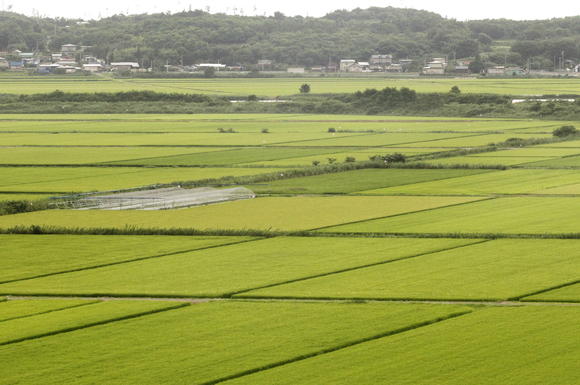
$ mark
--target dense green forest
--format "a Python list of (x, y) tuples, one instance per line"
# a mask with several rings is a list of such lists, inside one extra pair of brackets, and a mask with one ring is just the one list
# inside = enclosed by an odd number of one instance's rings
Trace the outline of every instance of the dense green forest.
[(260, 59), (270, 59), (282, 65), (323, 65), (342, 58), (367, 59), (371, 54), (389, 53), (398, 58), (412, 58), (421, 63), (428, 56), (473, 57), (479, 54), (488, 62), (494, 64), (525, 64), (531, 59), (538, 66), (547, 68), (561, 55), (576, 62), (580, 61), (580, 16), (538, 21), (488, 20), (462, 22), (445, 18), (432, 12), (388, 7), (337, 11), (320, 18), (306, 17), (288, 17), (280, 13), (270, 16), (239, 16), (207, 13), (199, 10), (170, 14), (121, 15), (85, 22), (80, 20), (36, 18), (5, 12), (0, 12), (0, 52), (16, 48), (26, 51), (58, 51), (61, 44), (71, 43), (92, 46), (92, 53), (109, 61), (135, 60), (146, 66), (158, 66), (168, 63), (186, 65), (202, 61), (218, 61), (230, 64), (254, 64)]

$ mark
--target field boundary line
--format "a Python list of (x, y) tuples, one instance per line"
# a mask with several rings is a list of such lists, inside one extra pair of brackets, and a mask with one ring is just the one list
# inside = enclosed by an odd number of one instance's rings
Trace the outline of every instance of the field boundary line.
[(189, 304), (181, 303), (181, 304), (170, 306), (164, 308), (151, 310), (149, 311), (137, 313), (90, 323), (83, 325), (56, 330), (50, 332), (38, 334), (33, 336), (29, 336), (7, 341), (0, 342), (0, 346), (3, 346), (21, 342), (43, 338), (66, 333), (78, 330), (90, 328), (95, 326), (99, 326), (126, 320), (138, 318), (145, 316), (178, 309), (190, 306)]
[(222, 297), (202, 296), (173, 296), (119, 295), (106, 295), (96, 296), (92, 295), (34, 294), (7, 294), (8, 301), (29, 300), (85, 300), (108, 301), (147, 301), (176, 302), (192, 304), (196, 304), (221, 301), (226, 302), (277, 302), (320, 303), (352, 303), (361, 304), (370, 303), (377, 304), (381, 303), (446, 305), (460, 305), (482, 307), (513, 307), (532, 306), (565, 307), (580, 307), (580, 302), (572, 301), (521, 301), (499, 300), (477, 300), (471, 299), (467, 300), (455, 299), (424, 299), (402, 298), (358, 298), (306, 297), (291, 297), (243, 296), (226, 298)]
[[(96, 299), (86, 299), (87, 303), (78, 304), (74, 305), (66, 306), (61, 308), (49, 310), (32, 314), (30, 314), (22, 316), (18, 316), (6, 319), (0, 320), (0, 323), (3, 322), (9, 321), (26, 318), (32, 317), (45, 314), (50, 313), (61, 311), (84, 306), (99, 303), (100, 301)], [(7, 300), (8, 303), (11, 300)], [(84, 299), (80, 299), (78, 300), (82, 300)]]
[[(365, 219), (331, 225), (308, 229), (307, 231), (317, 231), (334, 227), (338, 227), (342, 226), (349, 225), (382, 219), (390, 218), (400, 216), (424, 212), (440, 209), (463, 205), (479, 202), (482, 202), (497, 199), (496, 197), (485, 197), (485, 196), (480, 199), (471, 200), (466, 202), (455, 203), (441, 206), (406, 212), (404, 213), (394, 214), (372, 218)], [(423, 195), (418, 197), (424, 197)]]
[(328, 276), (362, 269), (366, 268), (373, 267), (420, 257), (431, 254), (457, 249), (491, 241), (490, 239), (478, 240), (474, 239), (472, 242), (465, 244), (449, 247), (445, 247), (421, 253), (390, 260), (384, 260), (379, 262), (351, 267), (334, 271), (298, 278), (291, 280), (261, 286), (237, 291), (224, 294), (223, 296), (227, 298), (252, 291), (294, 283)]
[(314, 352), (301, 355), (285, 360), (265, 365), (206, 382), (201, 383), (197, 385), (213, 385), (238, 378), (290, 364), (341, 350), (368, 342), (399, 334), (435, 324), (473, 313), (475, 310), (471, 310), (461, 312), (457, 311), (444, 316), (421, 322), (415, 323), (410, 325), (374, 335), (323, 349)]
[(31, 280), (70, 273), (96, 269), (111, 266), (124, 264), (165, 257), (205, 250), (227, 246), (242, 244), (244, 243), (262, 240), (263, 238), (254, 238), (252, 239), (242, 240), (223, 244), (206, 246), (201, 248), (176, 251), (173, 252), (137, 258), (128, 260), (119, 261), (73, 269), (50, 273), (43, 274), (35, 276), (9, 280), (4, 281), (0, 281), (0, 285), (17, 282)]
[[(580, 279), (577, 279), (577, 280), (564, 283), (550, 287), (542, 289), (529, 293), (528, 293), (511, 298), (509, 299), (513, 300), (534, 301), (532, 300), (527, 300), (524, 298), (556, 290), (570, 286), (572, 286), (580, 283)], [(580, 301), (580, 298), (577, 300)]]

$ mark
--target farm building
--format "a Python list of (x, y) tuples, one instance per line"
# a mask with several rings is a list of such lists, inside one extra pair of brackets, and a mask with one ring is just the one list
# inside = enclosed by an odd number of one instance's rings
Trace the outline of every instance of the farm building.
[(90, 72), (100, 72), (104, 70), (104, 66), (98, 63), (91, 63), (89, 64), (84, 64), (82, 68), (83, 68), (83, 70)]
[(112, 71), (117, 71), (121, 72), (130, 71), (135, 71), (139, 69), (140, 67), (138, 63), (134, 62), (114, 62), (116, 63), (111, 63), (111, 67)]

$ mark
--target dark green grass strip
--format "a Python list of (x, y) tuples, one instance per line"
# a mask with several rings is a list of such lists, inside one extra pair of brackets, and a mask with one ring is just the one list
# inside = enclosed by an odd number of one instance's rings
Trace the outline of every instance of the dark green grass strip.
[[(526, 299), (526, 297), (528, 297), (540, 294), (570, 286), (580, 283), (580, 279), (574, 281), (568, 282), (539, 290), (529, 293), (515, 297), (509, 299), (518, 301), (520, 300), (525, 301), (535, 302), (534, 301), (533, 299)], [(570, 301), (573, 302), (580, 302), (580, 299), (579, 299), (575, 301)], [(557, 300), (557, 302), (567, 302), (565, 301)]]
[(120, 321), (132, 319), (167, 311), (173, 310), (189, 306), (191, 305), (187, 303), (182, 303), (160, 309), (150, 310), (150, 311), (133, 314), (115, 318), (87, 324), (81, 326), (71, 327), (40, 334), (7, 341), (0, 343), (0, 346), (2, 346), (40, 338), (52, 336), (69, 332), (92, 327), (99, 326)]
[(0, 320), (0, 322), (4, 322), (13, 320), (26, 318), (44, 314), (55, 312), (63, 310), (66, 310), (78, 307), (94, 304), (100, 302), (99, 300), (92, 300), (94, 301), (87, 300), (87, 303), (78, 304), (66, 306), (60, 308), (49, 310), (42, 312), (35, 313), (22, 316), (18, 316), (6, 319)]
[(0, 227), (0, 234), (56, 234), (79, 235), (163, 235), (186, 236), (250, 236), (268, 238), (283, 236), (292, 237), (340, 237), (363, 238), (430, 238), (475, 239), (580, 239), (580, 233), (555, 233), (551, 234), (545, 233), (534, 234), (518, 233), (416, 233), (394, 232), (314, 232), (309, 230), (299, 231), (279, 231), (250, 229), (238, 230), (219, 229), (203, 230), (192, 228), (170, 228), (166, 229), (130, 227), (118, 228), (75, 228), (51, 226), (30, 225), (32, 226), (18, 226), (2, 229)]
[(437, 249), (417, 254), (384, 261), (361, 265), (347, 268), (313, 275), (280, 282), (237, 291), (224, 294), (223, 297), (230, 297), (235, 296), (252, 291), (284, 285), (302, 281), (348, 272), (391, 263), (416, 258), (435, 253), (457, 249), (482, 243), (488, 242), (491, 240), (485, 240), (473, 241), (472, 243), (450, 247), (444, 247)]
[(197, 385), (213, 385), (259, 372), (265, 371), (271, 369), (326, 354), (330, 353), (371, 341), (402, 333), (430, 325), (448, 320), (472, 313), (472, 309), (468, 311), (458, 312), (452, 313), (446, 316), (440, 317), (430, 320), (414, 324), (404, 327), (364, 338), (321, 350), (311, 353), (302, 355), (286, 360), (273, 363), (234, 374), (217, 379), (205, 382)]
[(244, 240), (215, 245), (208, 246), (200, 248), (189, 249), (176, 251), (150, 256), (140, 257), (132, 259), (107, 263), (79, 268), (60, 271), (32, 276), (28, 277), (9, 280), (4, 281), (0, 281), (0, 284), (31, 280), (39, 278), (76, 272), (96, 269), (109, 266), (125, 264), (146, 260), (159, 258), (176, 255), (192, 252), (210, 249), (239, 244), (261, 240), (262, 238), (256, 238), (254, 239)]

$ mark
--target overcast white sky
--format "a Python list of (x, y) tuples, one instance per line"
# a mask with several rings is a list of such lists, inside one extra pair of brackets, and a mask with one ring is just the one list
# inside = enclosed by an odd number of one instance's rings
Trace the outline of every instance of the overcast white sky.
[(65, 17), (91, 19), (118, 14), (153, 13), (170, 11), (174, 12), (190, 9), (205, 9), (209, 8), (210, 12), (240, 13), (241, 8), (244, 14), (270, 15), (275, 11), (280, 11), (287, 15), (321, 16), (336, 9), (366, 8), (372, 6), (389, 6), (422, 9), (432, 11), (447, 17), (462, 20), (491, 18), (530, 19), (544, 19), (548, 18), (580, 15), (580, 0), (538, 1), (531, 0), (525, 1), (485, 0), (481, 1), (467, 0), (458, 1), (444, 0), (408, 0), (378, 1), (366, 0), (358, 1), (334, 0), (330, 2), (297, 0), (292, 1), (242, 0), (203, 0), (199, 1), (183, 0), (131, 0), (127, 1), (115, 0), (82, 1), (62, 0), (0, 0), (0, 8), (29, 15), (38, 15), (54, 17)]

